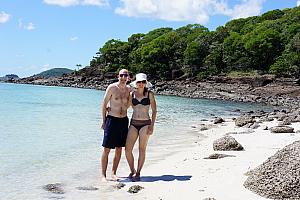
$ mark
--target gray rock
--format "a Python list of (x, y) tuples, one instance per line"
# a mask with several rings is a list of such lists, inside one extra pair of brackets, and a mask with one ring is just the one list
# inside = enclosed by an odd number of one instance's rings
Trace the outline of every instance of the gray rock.
[(129, 194), (130, 193), (137, 193), (141, 190), (145, 188), (139, 185), (134, 185), (132, 186), (128, 189)]
[(209, 156), (204, 158), (205, 159), (218, 159), (228, 157), (236, 157), (234, 155), (230, 155), (224, 154), (215, 153), (210, 155)]
[(244, 149), (241, 144), (239, 144), (232, 136), (228, 136), (228, 135), (214, 141), (213, 144), (213, 149), (216, 151), (239, 151), (244, 150)]
[(273, 133), (292, 133), (294, 132), (294, 128), (293, 127), (285, 126), (274, 126), (276, 127), (272, 127), (268, 129)]
[(90, 191), (94, 191), (99, 189), (97, 187), (89, 186), (82, 186), (80, 187), (76, 187), (76, 189), (81, 190)]
[(252, 170), (247, 173), (249, 176), (245, 182), (244, 185), (246, 188), (264, 197), (272, 199), (300, 199), (300, 160), (300, 140), (293, 143), (280, 150), (274, 155), (269, 158), (262, 164), (253, 170)]
[(235, 125), (241, 127), (249, 123), (254, 123), (255, 121), (252, 117), (248, 116), (241, 116), (237, 118), (236, 117), (235, 124)]
[(256, 123), (254, 123), (249, 127), (252, 129), (256, 129), (261, 126), (259, 124), (255, 122)]
[(121, 189), (121, 188), (125, 187), (125, 184), (123, 183), (119, 183), (113, 186), (113, 187), (117, 189)]
[(284, 118), (280, 123), (279, 121), (278, 126), (291, 125), (292, 119), (288, 117)]
[(216, 117), (218, 118), (215, 118), (213, 122), (214, 124), (218, 124), (226, 121), (222, 118), (220, 117)]
[(217, 200), (214, 198), (209, 197), (204, 199), (202, 200)]
[(62, 187), (63, 185), (60, 183), (55, 183), (53, 184), (48, 184), (44, 186), (43, 185), (43, 189), (44, 189), (49, 192), (56, 194), (63, 194), (65, 193)]
[(199, 130), (201, 131), (208, 130), (212, 128), (216, 127), (216, 125), (210, 124), (201, 124)]

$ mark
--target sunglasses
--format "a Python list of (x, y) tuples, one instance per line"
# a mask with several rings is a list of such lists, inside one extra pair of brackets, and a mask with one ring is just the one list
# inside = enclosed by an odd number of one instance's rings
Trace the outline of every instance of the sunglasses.
[(135, 83), (141, 83), (146, 84), (146, 80), (142, 80), (144, 81), (138, 81)]
[(119, 74), (119, 77), (128, 77), (130, 75), (126, 74)]

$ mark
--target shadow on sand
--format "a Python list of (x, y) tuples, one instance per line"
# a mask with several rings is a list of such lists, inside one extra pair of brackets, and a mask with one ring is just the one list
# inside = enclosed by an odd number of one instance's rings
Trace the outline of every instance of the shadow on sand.
[[(188, 181), (190, 180), (192, 176), (188, 175), (184, 176), (166, 175), (161, 175), (163, 176), (141, 176), (141, 177), (140, 181), (137, 182), (149, 182), (164, 181), (168, 181), (168, 182), (176, 180), (179, 181)], [(129, 180), (127, 178), (127, 181), (123, 181), (126, 182)]]

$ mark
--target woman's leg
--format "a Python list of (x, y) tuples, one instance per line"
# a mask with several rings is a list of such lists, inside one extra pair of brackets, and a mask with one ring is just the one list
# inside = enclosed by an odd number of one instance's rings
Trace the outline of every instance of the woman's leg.
[(134, 166), (134, 160), (133, 153), (132, 153), (134, 145), (138, 137), (138, 132), (136, 128), (131, 125), (130, 125), (126, 141), (125, 152), (126, 158), (131, 172), (129, 176), (130, 179), (135, 173), (136, 172)]
[(146, 149), (149, 137), (148, 133), (147, 135), (148, 129), (148, 125), (142, 128), (139, 133), (139, 152), (138, 165), (136, 175), (136, 180), (139, 181), (140, 177), (140, 173), (144, 164), (145, 160), (146, 153)]

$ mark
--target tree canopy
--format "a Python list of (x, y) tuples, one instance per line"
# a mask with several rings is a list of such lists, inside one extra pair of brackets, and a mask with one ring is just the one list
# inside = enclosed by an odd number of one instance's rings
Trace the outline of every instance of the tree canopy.
[(100, 48), (98, 53), (90, 62), (89, 70), (100, 69), (104, 72), (115, 72), (122, 68), (126, 68), (135, 73), (142, 72), (146, 73), (153, 79), (173, 79), (181, 76), (201, 79), (210, 75), (225, 74), (234, 71), (257, 71), (261, 74), (266, 73), (271, 73), (278, 76), (299, 77), (300, 73), (300, 7), (296, 7), (291, 9), (277, 10), (270, 11), (258, 16), (231, 20), (223, 26), (218, 27), (215, 31), (210, 31), (205, 27), (199, 24), (190, 24), (176, 29), (168, 28), (161, 28), (155, 29), (147, 33), (136, 33), (130, 36), (127, 41), (122, 41), (114, 39), (108, 41)]

